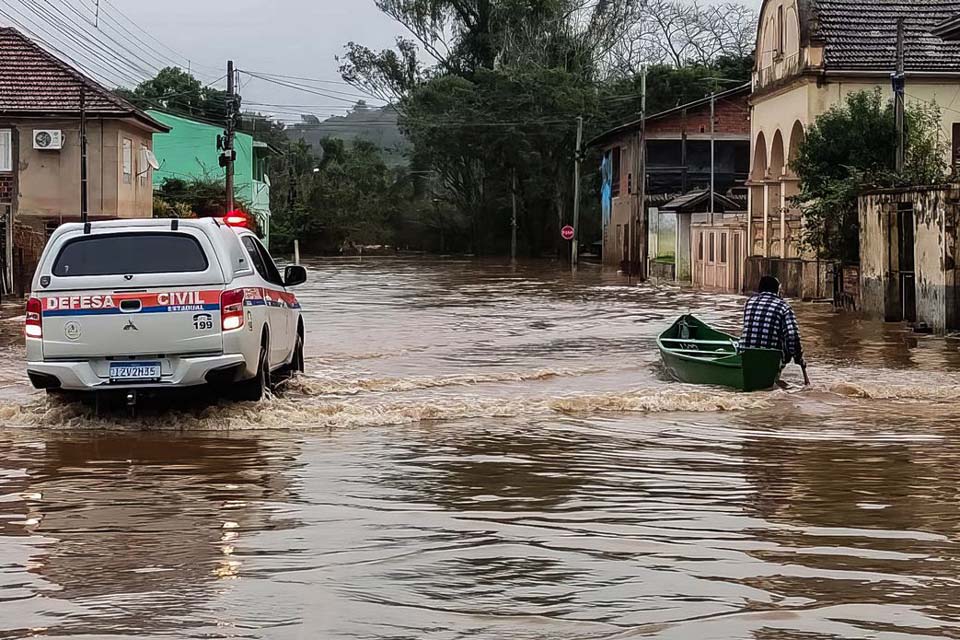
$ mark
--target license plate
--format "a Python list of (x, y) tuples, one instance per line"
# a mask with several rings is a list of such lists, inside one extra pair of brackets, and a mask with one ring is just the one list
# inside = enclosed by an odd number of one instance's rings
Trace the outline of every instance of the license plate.
[(111, 381), (123, 382), (132, 381), (146, 381), (159, 380), (161, 377), (161, 364), (158, 362), (129, 362), (127, 363), (111, 363), (109, 373)]

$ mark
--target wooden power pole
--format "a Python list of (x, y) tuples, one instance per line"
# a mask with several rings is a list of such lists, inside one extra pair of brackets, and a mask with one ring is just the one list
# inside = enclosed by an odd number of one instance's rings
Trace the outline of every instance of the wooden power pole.
[(646, 169), (647, 165), (646, 150), (646, 120), (647, 76), (646, 67), (643, 67), (641, 79), (641, 116), (638, 151), (639, 169), (635, 179), (638, 196), (638, 218), (636, 226), (638, 227), (638, 241), (643, 250), (639, 253), (639, 263), (638, 276), (640, 280), (646, 279), (646, 274), (649, 249), (649, 224), (648, 211), (646, 205)]
[(905, 24), (904, 17), (899, 17), (897, 23), (896, 60), (896, 71), (892, 79), (895, 105), (896, 147), (896, 154), (895, 165), (897, 173), (900, 174), (904, 171), (906, 156), (905, 103)]
[(234, 171), (235, 153), (234, 149), (236, 116), (236, 93), (234, 63), (231, 59), (227, 64), (227, 97), (226, 132), (224, 147), (224, 152), (226, 176), (225, 182), (226, 192), (226, 206), (228, 212), (235, 210), (234, 193)]
[(577, 119), (578, 126), (575, 159), (574, 196), (574, 210), (573, 217), (574, 237), (572, 241), (571, 254), (571, 263), (574, 268), (578, 263), (579, 225), (580, 201), (580, 182), (582, 151), (583, 125), (583, 117), (579, 116)]
[(512, 209), (511, 232), (511, 263), (515, 263), (517, 258), (517, 185), (516, 168), (514, 168), (512, 174)]

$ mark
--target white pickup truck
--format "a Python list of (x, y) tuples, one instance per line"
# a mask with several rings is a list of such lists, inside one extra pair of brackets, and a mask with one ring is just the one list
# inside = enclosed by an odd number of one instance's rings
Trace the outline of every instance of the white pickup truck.
[(304, 326), (300, 306), (290, 288), (306, 281), (304, 267), (288, 265), (283, 276), (255, 234), (222, 218), (125, 220), (62, 225), (52, 235), (40, 259), (26, 307), (27, 374), (35, 388), (70, 391), (126, 391), (129, 401), (135, 401), (137, 390), (196, 386), (210, 383), (246, 400), (259, 400), (271, 384), (271, 373), (303, 371)]

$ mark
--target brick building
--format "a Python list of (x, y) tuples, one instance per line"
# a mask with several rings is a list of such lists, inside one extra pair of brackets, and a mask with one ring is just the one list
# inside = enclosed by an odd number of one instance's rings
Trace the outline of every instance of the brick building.
[(88, 212), (91, 219), (152, 217), (152, 183), (150, 157), (153, 133), (168, 131), (167, 127), (38, 46), (14, 28), (0, 28), (0, 295), (27, 289), (49, 230), (63, 222), (80, 218), (80, 114), (82, 101), (87, 119)]
[[(650, 242), (651, 217), (660, 214), (654, 205), (697, 190), (709, 190), (711, 179), (711, 99), (707, 97), (648, 117), (646, 121), (646, 202), (641, 209), (633, 173), (639, 170), (638, 153), (641, 122), (637, 120), (613, 129), (592, 140), (589, 145), (603, 149), (603, 172), (605, 177), (603, 235), (603, 259), (605, 264), (620, 267), (642, 277), (648, 274), (647, 256), (652, 260), (670, 257), (651, 255), (650, 246), (670, 246), (670, 242)], [(748, 100), (750, 85), (744, 85), (716, 95), (714, 106), (714, 129), (715, 159), (713, 163), (715, 190), (718, 194), (730, 194), (741, 189), (748, 175), (750, 130)], [(670, 222), (653, 219), (652, 228), (670, 228)]]

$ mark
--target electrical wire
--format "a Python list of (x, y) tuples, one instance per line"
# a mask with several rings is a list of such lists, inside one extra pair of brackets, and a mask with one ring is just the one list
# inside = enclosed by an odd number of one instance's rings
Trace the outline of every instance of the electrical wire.
[(248, 71), (248, 73), (253, 74), (286, 80), (295, 80), (319, 84), (330, 84), (354, 87), (354, 85), (345, 81), (325, 80), (299, 76), (286, 75), (259, 71)]
[(139, 83), (140, 79), (114, 66), (110, 66), (100, 62), (96, 62), (96, 58), (67, 46), (61, 41), (58, 46), (52, 43), (59, 39), (52, 33), (13, 7), (8, 5), (7, 10), (14, 13), (20, 18), (16, 18), (0, 8), (0, 17), (4, 18), (13, 26), (19, 29), (52, 54), (93, 76), (103, 80), (107, 80), (116, 86)]
[[(146, 60), (142, 57), (138, 53), (101, 30), (100, 32), (107, 38), (121, 51), (127, 54), (130, 60), (135, 60), (144, 65), (140, 70), (149, 70), (154, 74), (160, 70), (160, 67), (153, 62)], [(67, 8), (83, 22), (86, 22), (86, 18), (74, 7), (64, 0), (55, 0), (61, 5)], [(50, 5), (51, 9), (63, 15), (63, 12), (55, 7), (53, 0), (43, 0), (46, 4)], [(85, 34), (96, 40), (91, 32), (85, 26), (83, 30)], [(99, 41), (104, 48), (112, 51), (109, 45)]]
[[(353, 104), (360, 100), (366, 100), (370, 97), (346, 93), (332, 90), (322, 91), (307, 86), (272, 78), (249, 71), (244, 70), (240, 72), (250, 76), (271, 83), (288, 88), (293, 89), (327, 98), (336, 101)], [(333, 94), (337, 94), (348, 97), (344, 98)]]
[[(113, 50), (109, 47), (104, 47), (102, 42), (91, 37), (90, 33), (85, 30), (81, 31), (76, 29), (70, 24), (63, 21), (61, 11), (58, 17), (56, 7), (51, 10), (41, 5), (39, 0), (18, 0), (21, 4), (45, 23), (49, 25), (71, 40), (82, 50), (111, 66), (125, 69), (136, 78), (149, 78), (155, 73), (154, 69), (141, 66), (128, 59), (125, 55)], [(50, 0), (42, 0), (51, 5)], [(94, 44), (99, 45), (96, 49)]]
[[(148, 38), (152, 40), (165, 49), (183, 60), (187, 61), (190, 66), (192, 66), (192, 59), (188, 57), (164, 43), (134, 21), (109, 0), (100, 0), (101, 4), (101, 15), (105, 13), (104, 8), (107, 7), (112, 8), (117, 14), (123, 18), (138, 31)], [(197, 64), (198, 68), (205, 68), (219, 74), (219, 69), (205, 65)]]

